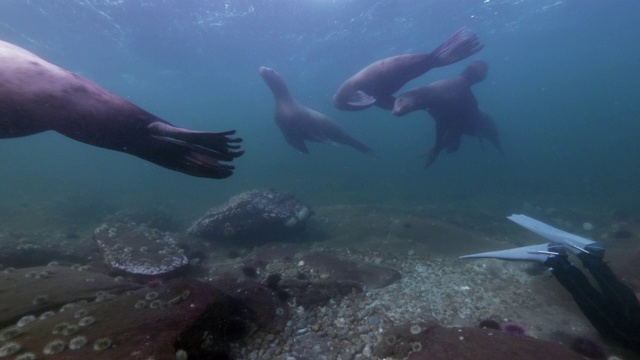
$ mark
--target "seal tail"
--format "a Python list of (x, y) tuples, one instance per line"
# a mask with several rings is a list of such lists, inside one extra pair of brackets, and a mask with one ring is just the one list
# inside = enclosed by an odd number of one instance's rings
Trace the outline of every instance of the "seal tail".
[(475, 33), (468, 33), (464, 27), (452, 34), (452, 35), (439, 46), (430, 54), (433, 60), (433, 67), (440, 67), (455, 63), (467, 58), (480, 51), (483, 47)]
[(363, 153), (371, 155), (377, 157), (374, 150), (350, 135), (341, 127), (338, 127), (331, 133), (325, 135), (328, 140), (338, 143), (342, 144), (347, 145)]

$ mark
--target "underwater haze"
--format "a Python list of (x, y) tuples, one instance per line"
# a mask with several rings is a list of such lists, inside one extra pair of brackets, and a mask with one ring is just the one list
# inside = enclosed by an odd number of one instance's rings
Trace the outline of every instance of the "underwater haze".
[[(58, 216), (89, 217), (95, 212), (132, 208), (164, 208), (179, 218), (193, 219), (204, 210), (242, 191), (268, 187), (292, 192), (314, 206), (333, 204), (365, 204), (464, 208), (469, 211), (489, 211), (500, 218), (528, 204), (550, 208), (578, 208), (603, 213), (640, 210), (640, 52), (640, 31), (637, 25), (640, 3), (636, 0), (386, 0), (264, 0), (260, 1), (132, 0), (4, 0), (0, 2), (0, 38), (33, 52), (46, 60), (85, 77), (179, 127), (205, 131), (237, 130), (246, 153), (234, 161), (235, 175), (223, 180), (197, 178), (174, 172), (129, 155), (85, 145), (53, 132), (0, 141), (0, 210), (7, 216), (26, 204), (39, 204)], [(490, 143), (464, 136), (459, 152), (443, 154), (425, 171), (423, 155), (435, 143), (435, 122), (423, 111), (399, 118), (380, 108), (345, 113), (332, 107), (332, 96), (342, 82), (375, 60), (400, 54), (429, 52), (462, 26), (478, 35), (485, 48), (470, 58), (447, 67), (435, 69), (405, 85), (405, 90), (459, 74), (474, 59), (489, 63), (488, 79), (472, 88), (481, 106), (496, 118), (505, 154), (498, 153)], [(379, 158), (368, 157), (347, 146), (310, 143), (310, 155), (301, 154), (287, 144), (274, 121), (274, 100), (257, 71), (263, 65), (279, 71), (295, 97), (303, 104), (335, 119), (353, 136), (377, 151)]]

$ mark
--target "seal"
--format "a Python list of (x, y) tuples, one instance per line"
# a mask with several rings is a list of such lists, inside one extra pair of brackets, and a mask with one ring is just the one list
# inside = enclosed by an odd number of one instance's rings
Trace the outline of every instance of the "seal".
[(446, 148), (449, 153), (457, 151), (460, 145), (462, 135), (468, 135), (480, 138), (488, 138), (501, 153), (503, 153), (496, 124), (490, 115), (479, 107), (476, 98), (471, 90), (471, 86), (485, 79), (488, 72), (488, 65), (480, 60), (468, 65), (459, 76), (434, 82), (426, 86), (416, 88), (406, 91), (396, 99), (392, 112), (395, 116), (402, 116), (417, 110), (427, 110), (436, 122), (436, 142), (434, 147), (429, 150), (425, 167), (430, 166), (442, 150)]
[(420, 54), (408, 54), (391, 57), (376, 61), (363, 69), (342, 84), (336, 92), (333, 98), (333, 104), (337, 109), (349, 111), (363, 110), (375, 105), (384, 109), (391, 110), (395, 102), (394, 94), (409, 81), (422, 75), (434, 68), (449, 65), (464, 59), (480, 51), (483, 47), (476, 34), (466, 32), (464, 27), (453, 34), (443, 43), (430, 53)]
[(29, 51), (0, 40), (0, 138), (11, 138), (27, 136), (51, 130), (86, 144), (130, 154), (172, 170), (193, 176), (220, 179), (232, 175), (234, 167), (220, 162), (229, 162), (243, 154), (239, 145), (242, 139), (231, 136), (236, 130), (221, 132), (201, 132), (179, 128), (114, 94), (85, 78), (47, 62)]
[(348, 134), (340, 124), (323, 114), (302, 105), (293, 98), (281, 76), (273, 69), (265, 67), (260, 67), (259, 72), (265, 82), (272, 92), (275, 100), (275, 122), (282, 132), (287, 142), (302, 153), (309, 154), (305, 141), (310, 141), (328, 143), (337, 143), (347, 145), (364, 153), (373, 154), (373, 150)]

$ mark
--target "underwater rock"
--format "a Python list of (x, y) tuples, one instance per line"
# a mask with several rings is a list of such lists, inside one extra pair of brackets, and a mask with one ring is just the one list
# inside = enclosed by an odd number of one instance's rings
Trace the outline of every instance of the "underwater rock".
[(635, 292), (636, 296), (640, 298), (640, 245), (635, 247), (635, 249), (628, 251), (628, 257), (618, 271), (620, 279), (626, 284), (630, 286)]
[(340, 259), (328, 253), (316, 252), (312, 252), (303, 256), (304, 263), (318, 272), (326, 274), (333, 279), (344, 281), (351, 281), (363, 284), (372, 288), (380, 288), (385, 287), (402, 278), (402, 276), (400, 272), (392, 268), (380, 265), (365, 263), (359, 263)]
[(374, 346), (373, 355), (379, 358), (406, 358), (410, 360), (446, 360), (450, 359), (469, 360), (498, 360), (517, 359), (526, 360), (549, 359), (562, 359), (573, 360), (584, 359), (581, 355), (573, 351), (567, 346), (560, 343), (542, 340), (527, 336), (514, 336), (506, 334), (499, 330), (480, 328), (453, 328), (424, 323), (398, 325), (389, 329), (382, 334), (382, 339)]
[[(48, 355), (46, 359), (137, 359), (176, 360), (178, 353), (186, 353), (188, 359), (226, 359), (230, 343), (243, 337), (251, 326), (252, 314), (236, 300), (227, 296), (209, 284), (193, 279), (174, 279), (150, 289), (138, 286), (124, 293), (105, 290), (87, 299), (80, 296), (62, 307), (58, 306), (45, 317), (36, 312), (37, 319), (20, 327), (18, 333), (12, 340), (21, 346), (22, 351)], [(76, 290), (87, 281), (73, 278), (66, 278), (69, 288), (61, 288), (72, 296), (77, 294)], [(16, 326), (0, 330), (3, 335), (14, 335)], [(123, 281), (115, 281), (111, 278), (111, 284), (127, 284)]]
[(176, 242), (172, 235), (146, 226), (132, 223), (105, 223), (94, 231), (94, 238), (98, 244), (105, 262), (115, 269), (136, 275), (154, 276), (163, 275), (174, 272), (187, 266), (189, 261), (181, 249), (177, 247)]
[(94, 241), (77, 238), (75, 234), (48, 233), (48, 232), (25, 233), (14, 233), (0, 232), (0, 269), (7, 267), (21, 268), (39, 266), (43, 266), (53, 261), (70, 264), (77, 263), (87, 263), (98, 254), (98, 249)]
[(303, 229), (307, 220), (312, 214), (312, 210), (304, 203), (291, 194), (271, 189), (264, 189), (246, 192), (230, 198), (225, 204), (211, 209), (202, 217), (194, 223), (188, 231), (190, 235), (212, 240), (229, 240), (256, 241), (275, 239), (280, 240)]
[(139, 285), (121, 281), (116, 281), (111, 277), (102, 274), (89, 271), (83, 266), (68, 267), (64, 266), (43, 266), (13, 270), (9, 268), (0, 272), (0, 327), (16, 324), (21, 318), (32, 315), (38, 317), (50, 310), (58, 310), (66, 304), (84, 300), (96, 299), (98, 293), (118, 294), (140, 288)]
[(272, 290), (263, 285), (255, 283), (246, 283), (239, 287), (234, 291), (230, 295), (239, 300), (243, 305), (252, 310), (255, 315), (256, 324), (262, 329), (266, 329), (275, 332), (283, 330), (290, 317), (289, 312), (288, 305), (279, 299), (276, 293)]
[(355, 293), (360, 293), (363, 291), (361, 283), (350, 281), (322, 280), (318, 281), (303, 281), (291, 279), (287, 279), (282, 281), (279, 285), (280, 289), (288, 294), (297, 306), (302, 306), (306, 308), (311, 308), (324, 305), (332, 299), (336, 299), (342, 297)]
[(159, 209), (145, 209), (143, 210), (122, 210), (110, 215), (103, 220), (106, 222), (113, 223), (117, 222), (134, 223), (163, 231), (176, 232), (181, 231), (181, 226), (172, 216), (169, 212)]

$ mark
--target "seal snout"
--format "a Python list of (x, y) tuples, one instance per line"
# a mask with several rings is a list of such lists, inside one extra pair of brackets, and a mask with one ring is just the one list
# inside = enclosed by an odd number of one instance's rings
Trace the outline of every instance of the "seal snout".
[(260, 66), (259, 69), (259, 74), (263, 76), (269, 73), (273, 73), (275, 71), (272, 69), (264, 66)]

